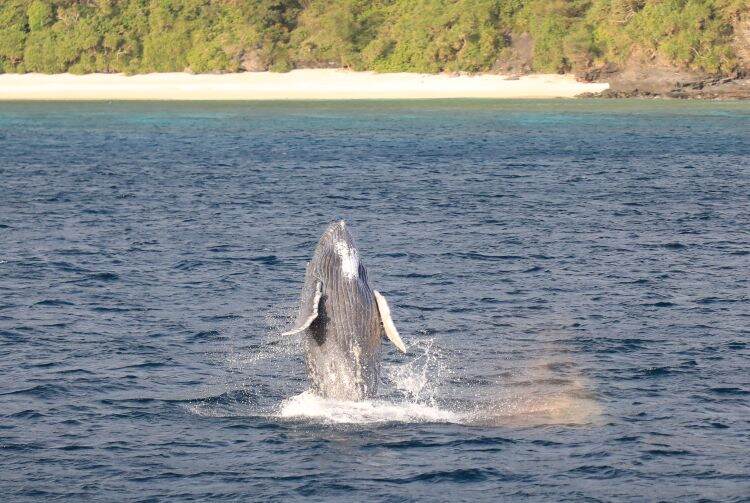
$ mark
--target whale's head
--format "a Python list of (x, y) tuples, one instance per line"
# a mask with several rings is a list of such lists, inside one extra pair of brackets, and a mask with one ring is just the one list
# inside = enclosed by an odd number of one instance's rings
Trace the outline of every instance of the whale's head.
[(353, 281), (366, 278), (362, 277), (365, 273), (360, 260), (359, 253), (345, 221), (340, 220), (330, 224), (319, 240), (316, 250), (316, 255), (321, 271), (329, 275), (334, 274), (347, 281)]

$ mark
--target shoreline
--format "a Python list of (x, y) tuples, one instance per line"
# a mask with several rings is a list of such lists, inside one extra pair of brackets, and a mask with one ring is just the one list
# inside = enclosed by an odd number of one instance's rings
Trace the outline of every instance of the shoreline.
[(578, 82), (573, 75), (537, 74), (518, 76), (490, 74), (467, 75), (357, 72), (339, 69), (298, 69), (287, 73), (255, 72), (220, 74), (158, 73), (127, 76), (123, 74), (0, 74), (0, 101), (66, 101), (145, 100), (168, 101), (209, 100), (328, 100), (477, 98), (508, 99), (572, 98), (585, 93), (598, 93), (608, 89), (610, 84)]

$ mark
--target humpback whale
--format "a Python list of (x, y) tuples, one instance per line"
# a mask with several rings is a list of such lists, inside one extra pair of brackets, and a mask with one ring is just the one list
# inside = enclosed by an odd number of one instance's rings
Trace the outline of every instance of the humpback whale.
[(379, 384), (381, 339), (384, 335), (402, 352), (406, 353), (406, 348), (392, 320), (388, 304), (384, 296), (370, 287), (366, 271), (345, 221), (331, 223), (321, 237), (307, 266), (298, 314), (294, 328), (283, 335), (305, 334), (307, 371), (313, 392), (323, 397), (344, 400), (358, 400), (375, 396)]

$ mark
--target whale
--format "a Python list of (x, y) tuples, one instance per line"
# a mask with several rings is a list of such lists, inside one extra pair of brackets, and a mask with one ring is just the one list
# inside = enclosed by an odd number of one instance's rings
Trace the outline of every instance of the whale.
[(406, 347), (395, 326), (387, 300), (380, 292), (371, 288), (366, 269), (345, 221), (341, 220), (330, 224), (319, 239), (311, 260), (307, 264), (298, 313), (294, 326), (284, 336), (303, 334), (305, 346), (305, 361), (312, 392), (324, 398), (343, 400), (361, 400), (376, 396), (380, 379), (381, 361), (381, 339), (388, 338), (400, 352), (406, 353)]

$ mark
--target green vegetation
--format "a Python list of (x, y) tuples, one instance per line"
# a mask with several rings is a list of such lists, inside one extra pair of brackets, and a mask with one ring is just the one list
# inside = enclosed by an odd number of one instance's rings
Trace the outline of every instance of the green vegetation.
[[(623, 63), (632, 55), (710, 74), (726, 74), (749, 62), (738, 61), (733, 27), (750, 14), (750, 0), (243, 0), (0, 0), (0, 72), (120, 72), (135, 73), (172, 71), (217, 72), (269, 69), (282, 72), (297, 67), (333, 66), (389, 72), (490, 71), (507, 67), (508, 61), (523, 59), (527, 69), (548, 72), (583, 71), (611, 62)], [(531, 43), (525, 52), (514, 43), (521, 33)]]

